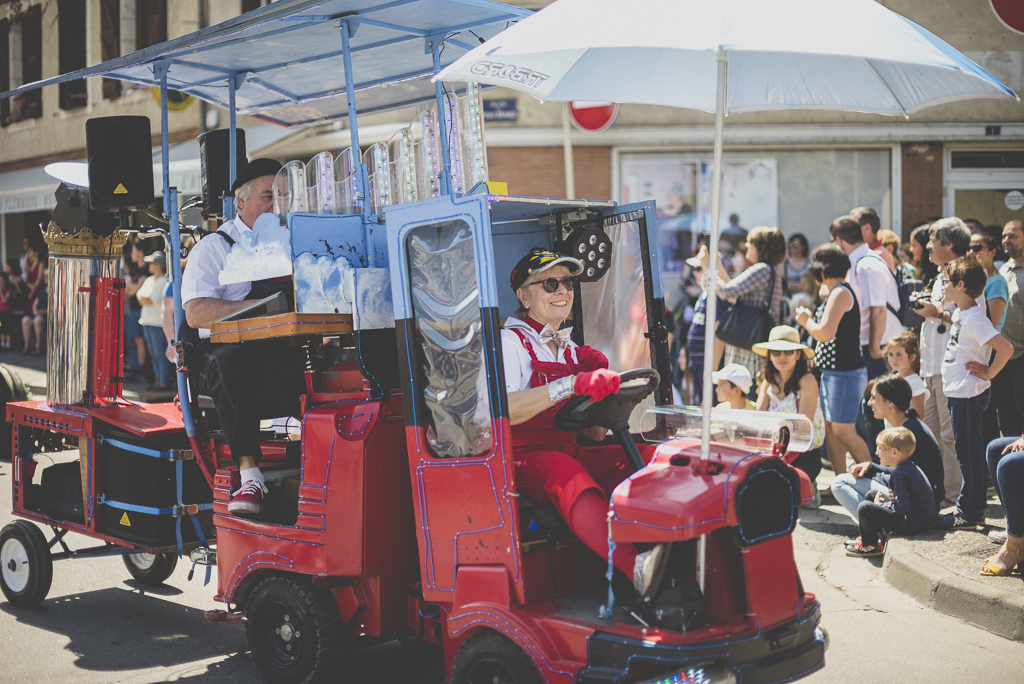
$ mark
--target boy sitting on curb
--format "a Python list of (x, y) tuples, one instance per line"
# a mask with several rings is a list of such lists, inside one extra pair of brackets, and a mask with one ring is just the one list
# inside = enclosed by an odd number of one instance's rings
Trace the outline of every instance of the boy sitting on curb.
[(877, 437), (878, 456), (882, 465), (864, 464), (867, 468), (865, 475), (869, 477), (875, 469), (888, 474), (889, 492), (876, 492), (872, 500), (861, 501), (857, 510), (861, 536), (856, 540), (851, 540), (846, 549), (847, 555), (857, 557), (873, 557), (882, 556), (885, 548), (879, 537), (881, 533), (895, 532), (911, 535), (928, 529), (936, 513), (936, 509), (931, 485), (922, 470), (909, 460), (916, 447), (915, 437), (908, 429), (900, 427), (883, 430)]

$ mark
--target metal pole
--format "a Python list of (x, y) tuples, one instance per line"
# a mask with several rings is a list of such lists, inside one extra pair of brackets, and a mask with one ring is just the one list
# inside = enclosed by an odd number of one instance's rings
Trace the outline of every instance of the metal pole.
[[(237, 176), (236, 103), (236, 91), (245, 77), (245, 73), (234, 75), (228, 78), (229, 90), (228, 97), (229, 105), (229, 188), (233, 185)], [(235, 215), (234, 197), (230, 195), (224, 199), (223, 211), (225, 220), (232, 220)]]
[[(172, 209), (170, 204), (169, 161), (168, 99), (167, 94), (167, 78), (169, 66), (165, 62), (154, 66), (160, 76), (161, 124), (161, 143), (163, 186), (163, 207), (165, 217), (171, 217)], [(178, 207), (173, 206), (174, 214)]]
[(570, 103), (566, 103), (562, 110), (563, 154), (564, 158), (565, 180), (566, 192), (565, 199), (576, 199), (575, 185), (574, 162), (574, 156), (572, 137), (572, 130), (567, 109)]
[[(437, 123), (440, 138), (439, 143), (442, 166), (439, 182), (441, 195), (452, 195), (451, 164), (448, 137), (446, 107), (446, 100), (442, 83), (439, 79), (435, 84), (435, 98), (438, 112)], [(440, 52), (442, 41), (439, 36), (428, 38), (433, 58), (433, 65), (435, 75), (441, 72)]]
[[(717, 319), (717, 297), (719, 260), (718, 256), (722, 153), (724, 118), (727, 101), (728, 71), (728, 51), (719, 49), (717, 57), (718, 63), (718, 74), (713, 163), (711, 221), (709, 240), (709, 266), (706, 277), (705, 352), (705, 359), (710, 363), (714, 361), (715, 325)], [(710, 454), (710, 413), (712, 405), (712, 383), (711, 372), (715, 369), (705, 365), (702, 395), (701, 470), (701, 475), (706, 475)], [(699, 537), (697, 552), (698, 581), (702, 592), (705, 588), (707, 534)]]
[(373, 243), (373, 231), (369, 219), (371, 208), (371, 199), (369, 195), (368, 170), (363, 162), (358, 134), (357, 111), (354, 88), (354, 78), (352, 64), (350, 41), (359, 25), (347, 19), (341, 21), (339, 25), (341, 30), (348, 111), (348, 119), (350, 134), (350, 147), (353, 157), (353, 166), (356, 173), (357, 193), (362, 198), (364, 238), (370, 268), (376, 267), (376, 255)]
[[(170, 232), (171, 252), (172, 291), (174, 311), (174, 330), (176, 336), (184, 319), (183, 305), (181, 299), (181, 272), (180, 235), (178, 211), (168, 215)], [(195, 435), (195, 427), (191, 414), (186, 370), (180, 370), (176, 373), (183, 423), (187, 434), (191, 437)], [(177, 203), (177, 188), (169, 188), (169, 196)]]

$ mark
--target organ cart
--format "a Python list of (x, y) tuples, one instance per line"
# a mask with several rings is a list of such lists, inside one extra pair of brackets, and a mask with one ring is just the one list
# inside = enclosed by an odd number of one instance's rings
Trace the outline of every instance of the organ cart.
[[(135, 404), (121, 398), (124, 285), (116, 273), (126, 229), (49, 230), (52, 317), (46, 400), (8, 402), (16, 521), (2, 530), (0, 585), (12, 605), (27, 610), (46, 597), (55, 560), (120, 553), (136, 580), (161, 584), (183, 556), (217, 577), (211, 621), (244, 624), (254, 663), (270, 682), (312, 682), (331, 675), (333, 660), (363, 636), (419, 638), (443, 648), (446, 670), (453, 682), (773, 682), (798, 678), (823, 666), (827, 643), (817, 599), (802, 588), (790, 540), (801, 498), (800, 479), (778, 456), (809, 442), (810, 425), (804, 418), (714, 412), (712, 457), (700, 460), (700, 410), (671, 406), (655, 204), (509, 197), (487, 184), (478, 89), (469, 83), (451, 92), (429, 78), (468, 49), (526, 14), (522, 9), (478, 0), (413, 0), (366, 7), (354, 0), (281, 1), (220, 25), (25, 89), (99, 74), (161, 88), (165, 209), (177, 324), (181, 322), (179, 200), (168, 179), (167, 84), (229, 109), (230, 179), (236, 175), (235, 113), (295, 126), (346, 118), (352, 147), (286, 165), (275, 181), (275, 208), (263, 237), (287, 227), (287, 261), (294, 278), (295, 311), (217, 323), (213, 341), (249, 344), (284, 338), (301, 347), (307, 363), (299, 433), (266, 432), (261, 465), (271, 490), (260, 518), (229, 516), (226, 504), (239, 481), (208, 398), (194, 394), (184, 366), (178, 372), (179, 403)], [(612, 542), (672, 543), (651, 592), (642, 598), (570, 534), (554, 512), (520, 497), (516, 490), (498, 329), (517, 304), (503, 281), (520, 255), (535, 245), (579, 254), (588, 265), (574, 308), (574, 337), (603, 351), (624, 378), (619, 393), (595, 404), (576, 397), (558, 416), (565, 427), (608, 426), (637, 469), (610, 497), (609, 534)], [(413, 125), (362, 151), (355, 114), (428, 102)], [(643, 468), (634, 439), (659, 443), (654, 460)], [(69, 530), (97, 540), (94, 548), (72, 549), (64, 538)]]

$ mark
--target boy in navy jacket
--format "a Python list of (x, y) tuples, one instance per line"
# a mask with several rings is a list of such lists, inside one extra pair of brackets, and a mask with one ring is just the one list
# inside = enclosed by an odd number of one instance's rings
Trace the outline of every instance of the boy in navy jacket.
[(876, 557), (884, 554), (884, 545), (878, 536), (883, 532), (897, 532), (909, 535), (928, 529), (936, 513), (935, 501), (930, 483), (919, 467), (909, 460), (916, 447), (916, 441), (912, 432), (902, 427), (885, 429), (877, 436), (878, 455), (882, 466), (871, 466), (882, 474), (882, 478), (888, 475), (889, 493), (878, 492), (873, 500), (861, 501), (857, 510), (861, 535), (857, 543), (846, 548), (847, 555), (858, 557)]

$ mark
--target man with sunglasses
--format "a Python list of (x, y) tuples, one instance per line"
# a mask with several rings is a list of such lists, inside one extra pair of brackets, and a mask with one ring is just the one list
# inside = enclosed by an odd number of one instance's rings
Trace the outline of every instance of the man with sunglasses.
[[(620, 446), (580, 447), (575, 434), (558, 430), (553, 422), (557, 410), (574, 394), (588, 395), (594, 403), (619, 390), (619, 375), (609, 370), (606, 355), (588, 346), (578, 346), (570, 337), (572, 328), (561, 327), (572, 311), (575, 294), (583, 264), (579, 259), (536, 247), (517, 263), (509, 279), (521, 307), (506, 322), (501, 333), (504, 370), (514, 454), (517, 489), (534, 503), (552, 503), (580, 540), (603, 559), (608, 557), (607, 524), (608, 494), (632, 472)], [(638, 592), (645, 593), (665, 546), (642, 553), (632, 544), (617, 544), (613, 558), (614, 566), (633, 579)], [(602, 440), (607, 433), (606, 428), (592, 427), (582, 432), (593, 441)], [(654, 454), (651, 448), (641, 448), (641, 455), (646, 461)]]

